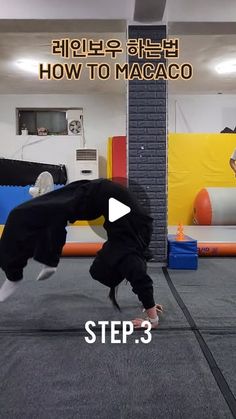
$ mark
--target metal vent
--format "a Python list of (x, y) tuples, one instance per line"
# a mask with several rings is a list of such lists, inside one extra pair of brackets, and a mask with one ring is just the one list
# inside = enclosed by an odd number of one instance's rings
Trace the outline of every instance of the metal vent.
[(76, 150), (76, 161), (95, 161), (97, 160), (97, 150), (95, 149), (78, 149), (80, 150)]

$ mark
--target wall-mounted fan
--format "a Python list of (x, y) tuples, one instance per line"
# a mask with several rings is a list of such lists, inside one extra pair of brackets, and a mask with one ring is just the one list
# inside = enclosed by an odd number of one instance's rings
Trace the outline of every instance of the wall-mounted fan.
[(68, 121), (68, 134), (71, 135), (77, 135), (81, 134), (82, 130), (82, 124), (80, 120), (70, 120), (72, 121)]

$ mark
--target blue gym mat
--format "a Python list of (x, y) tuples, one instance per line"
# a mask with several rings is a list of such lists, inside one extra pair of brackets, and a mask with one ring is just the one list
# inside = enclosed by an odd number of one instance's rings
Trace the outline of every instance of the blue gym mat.
[[(32, 199), (29, 193), (29, 188), (33, 185), (28, 185), (26, 186), (0, 186), (0, 224), (5, 224), (7, 218), (9, 213), (12, 209), (20, 204), (29, 200)], [(55, 189), (61, 188), (61, 187), (65, 185), (55, 185)]]

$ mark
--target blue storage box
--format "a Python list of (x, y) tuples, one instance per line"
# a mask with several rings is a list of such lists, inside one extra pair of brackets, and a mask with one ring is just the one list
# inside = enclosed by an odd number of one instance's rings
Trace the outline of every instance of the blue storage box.
[(178, 241), (176, 239), (176, 235), (168, 235), (168, 267), (172, 269), (191, 269), (196, 270), (198, 266), (198, 257), (197, 240), (193, 239), (189, 236), (185, 236), (184, 240)]
[(177, 241), (176, 239), (176, 235), (168, 235), (168, 252), (171, 253), (197, 253), (197, 240), (190, 238), (192, 237), (186, 236), (185, 235), (185, 239), (182, 241)]
[(168, 267), (171, 269), (183, 269), (196, 270), (198, 267), (198, 254), (194, 253), (193, 254), (189, 253), (175, 254), (177, 253), (170, 253), (168, 256)]

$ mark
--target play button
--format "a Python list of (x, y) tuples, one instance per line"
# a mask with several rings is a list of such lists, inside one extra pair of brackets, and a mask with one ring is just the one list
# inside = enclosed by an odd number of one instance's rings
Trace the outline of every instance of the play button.
[(128, 206), (119, 201), (114, 198), (110, 198), (109, 201), (109, 213), (108, 211), (109, 221), (112, 222), (113, 222), (119, 219), (128, 214), (131, 210)]

